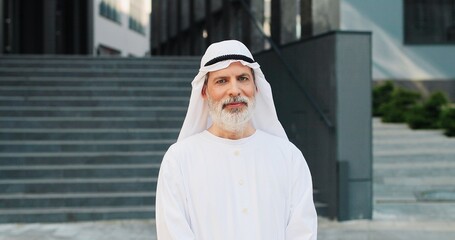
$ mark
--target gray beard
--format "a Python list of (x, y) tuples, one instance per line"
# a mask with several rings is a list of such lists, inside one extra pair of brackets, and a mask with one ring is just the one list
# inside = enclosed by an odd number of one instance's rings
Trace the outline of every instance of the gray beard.
[[(255, 107), (255, 99), (249, 99), (246, 97), (238, 96), (224, 99), (217, 102), (213, 101), (210, 97), (207, 98), (208, 100), (209, 113), (213, 122), (214, 123), (222, 128), (227, 131), (239, 133), (244, 131), (252, 117), (252, 114)], [(224, 105), (232, 102), (245, 102), (248, 106), (244, 109), (233, 109), (231, 110), (223, 109)]]

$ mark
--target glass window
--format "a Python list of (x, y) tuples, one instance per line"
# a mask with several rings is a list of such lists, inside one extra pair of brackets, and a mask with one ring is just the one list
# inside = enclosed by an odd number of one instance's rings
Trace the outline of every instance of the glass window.
[(404, 42), (407, 44), (455, 44), (455, 0), (404, 0), (404, 29), (405, 27)]
[(100, 15), (109, 19), (115, 22), (120, 23), (121, 23), (121, 17), (119, 9), (119, 5), (118, 0), (102, 0), (100, 3), (99, 9), (99, 13)]
[(113, 48), (100, 44), (97, 49), (97, 54), (101, 56), (119, 56), (121, 55), (121, 51), (117, 49)]
[(147, 17), (147, 15), (145, 5), (145, 1), (143, 0), (133, 0), (135, 1), (130, 1), (130, 9), (129, 24), (129, 28), (141, 34), (145, 35), (145, 24)]

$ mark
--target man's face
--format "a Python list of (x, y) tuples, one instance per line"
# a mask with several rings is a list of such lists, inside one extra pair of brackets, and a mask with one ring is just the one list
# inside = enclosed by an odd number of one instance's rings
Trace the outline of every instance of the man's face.
[(256, 88), (254, 79), (251, 68), (245, 66), (239, 62), (234, 62), (227, 68), (212, 72), (209, 73), (206, 85), (204, 87), (202, 93), (204, 99), (208, 101), (210, 113), (213, 121), (222, 125), (230, 130), (234, 130), (250, 120), (254, 105)]

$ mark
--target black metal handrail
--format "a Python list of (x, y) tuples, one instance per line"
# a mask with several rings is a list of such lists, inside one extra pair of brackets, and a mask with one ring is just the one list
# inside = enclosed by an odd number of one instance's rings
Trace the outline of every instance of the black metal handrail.
[(333, 124), (324, 113), (316, 102), (309, 94), (302, 85), (298, 79), (297, 75), (284, 58), (281, 51), (278, 47), (276, 43), (264, 32), (260, 23), (254, 16), (252, 12), (249, 7), (244, 0), (232, 0), (233, 3), (238, 2), (242, 5), (243, 9), (247, 12), (251, 20), (262, 35), (269, 43), (272, 48), (277, 55), (279, 59), (286, 69), (286, 70), (289, 75), (296, 83), (298, 87), (303, 93), (304, 95), (310, 103), (310, 104), (316, 111), (322, 119), (325, 124), (328, 128), (333, 128), (334, 126)]

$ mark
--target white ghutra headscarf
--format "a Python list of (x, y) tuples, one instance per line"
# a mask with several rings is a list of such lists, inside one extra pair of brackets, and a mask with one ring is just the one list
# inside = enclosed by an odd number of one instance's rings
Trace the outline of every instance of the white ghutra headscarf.
[(201, 60), (199, 72), (192, 82), (192, 90), (188, 110), (181, 130), (177, 141), (180, 141), (188, 137), (206, 130), (211, 124), (208, 105), (202, 96), (202, 90), (207, 73), (227, 68), (232, 62), (240, 62), (245, 66), (252, 68), (254, 72), (257, 91), (255, 95), (256, 103), (252, 118), (253, 127), (281, 138), (288, 139), (286, 134), (277, 116), (273, 100), (271, 88), (260, 68), (260, 65), (254, 61), (252, 54), (244, 44), (236, 40), (227, 40), (220, 42), (214, 43), (209, 46)]

